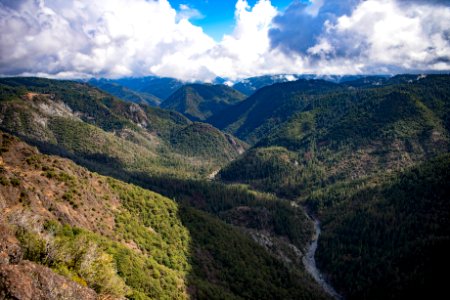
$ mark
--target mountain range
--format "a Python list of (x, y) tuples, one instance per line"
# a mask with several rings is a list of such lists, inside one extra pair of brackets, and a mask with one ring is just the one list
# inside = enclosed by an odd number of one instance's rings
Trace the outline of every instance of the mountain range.
[[(282, 75), (251, 78), (231, 87), (219, 84), (184, 83), (173, 79), (152, 77), (82, 82), (53, 80), (41, 78), (0, 78), (1, 179), (0, 183), (0, 297), (24, 298), (34, 294), (46, 299), (70, 298), (149, 299), (315, 299), (378, 299), (433, 298), (445, 291), (445, 273), (450, 264), (447, 253), (450, 248), (450, 177), (450, 75), (423, 75), (371, 76), (348, 76)], [(326, 286), (334, 286), (334, 294)]]
[(0, 80), (4, 97), (1, 103), (1, 129), (13, 133), (30, 143), (38, 146), (46, 152), (61, 155), (90, 166), (104, 169), (106, 165), (112, 172), (144, 172), (150, 174), (169, 174), (180, 177), (190, 173), (192, 177), (210, 172), (236, 157), (246, 149), (245, 143), (206, 124), (194, 123), (179, 113), (120, 100), (95, 88), (83, 83), (30, 78), (8, 78)]

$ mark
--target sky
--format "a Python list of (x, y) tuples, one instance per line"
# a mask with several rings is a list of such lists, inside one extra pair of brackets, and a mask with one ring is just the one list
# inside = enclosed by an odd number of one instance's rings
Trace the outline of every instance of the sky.
[(236, 80), (248, 77), (272, 74), (388, 74), (450, 71), (450, 0), (229, 0), (0, 0), (0, 76), (37, 76), (57, 78), (83, 78), (98, 77), (115, 78), (153, 75), (172, 77), (188, 81), (211, 81), (218, 77)]
[[(235, 14), (236, 1), (232, 0), (198, 0), (194, 1), (190, 0), (169, 0), (170, 4), (180, 12), (184, 8), (189, 7), (191, 15), (190, 22), (197, 26), (201, 26), (206, 34), (212, 37), (215, 41), (220, 42), (224, 34), (232, 34), (235, 23)], [(272, 0), (271, 2), (273, 6), (277, 8), (277, 10), (282, 11), (291, 4), (292, 0)], [(257, 0), (246, 1), (251, 8), (257, 3)]]

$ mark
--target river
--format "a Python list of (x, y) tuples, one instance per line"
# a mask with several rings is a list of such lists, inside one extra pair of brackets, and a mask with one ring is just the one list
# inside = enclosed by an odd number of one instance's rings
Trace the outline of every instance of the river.
[(317, 249), (318, 243), (318, 239), (321, 232), (320, 223), (318, 219), (310, 215), (307, 216), (312, 219), (314, 223), (314, 234), (312, 238), (309, 246), (306, 253), (303, 257), (303, 263), (307, 271), (324, 290), (324, 291), (335, 299), (343, 299), (343, 297), (337, 293), (335, 289), (326, 281), (323, 275), (317, 267), (316, 265), (315, 254)]

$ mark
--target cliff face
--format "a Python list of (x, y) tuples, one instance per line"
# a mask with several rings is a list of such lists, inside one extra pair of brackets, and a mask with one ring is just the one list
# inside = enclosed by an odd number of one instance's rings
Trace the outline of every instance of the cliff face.
[[(47, 216), (39, 198), (27, 197), (25, 187), (29, 188), (40, 185), (36, 180), (36, 175), (24, 166), (26, 164), (23, 155), (36, 155), (37, 153), (34, 149), (23, 144), (8, 135), (4, 134), (1, 138), (2, 150), (0, 158), (1, 179), (0, 208), (2, 212), (0, 216), (0, 299), (18, 299), (25, 300), (54, 299), (97, 299), (97, 294), (93, 290), (56, 273), (46, 266), (24, 259), (24, 251), (19, 241), (15, 236), (17, 225), (32, 225), (34, 221)], [(30, 198), (34, 201), (32, 207)], [(21, 166), (20, 162), (25, 164)], [(30, 216), (28, 220), (26, 215)]]
[[(298, 218), (291, 206), (268, 196), (258, 195), (237, 187), (226, 187), (216, 183), (170, 182), (169, 189), (180, 195), (184, 205), (149, 190), (90, 172), (67, 159), (40, 154), (37, 149), (0, 130), (0, 291), (0, 299), (122, 299), (126, 297), (132, 299), (265, 299), (270, 298), (297, 299), (326, 299), (319, 288), (301, 270), (291, 269), (235, 227), (222, 221), (228, 220), (242, 226), (267, 227), (270, 222), (274, 232), (302, 245), (302, 237), (308, 236), (308, 227), (302, 218)], [(190, 202), (219, 215), (223, 220), (209, 213), (190, 207)], [(261, 211), (267, 203), (266, 218), (250, 218)], [(280, 226), (280, 221), (292, 224), (288, 233)], [(246, 204), (256, 208), (232, 209)], [(183, 198), (183, 192), (191, 194)], [(225, 201), (218, 204), (217, 198)], [(244, 221), (239, 222), (243, 213)]]
[(51, 269), (26, 260), (24, 260), (17, 264), (0, 264), (0, 299), (42, 300), (61, 299), (87, 299), (85, 300), (97, 299), (97, 295), (92, 289), (88, 288), (69, 280), (64, 277), (53, 272)]
[[(186, 250), (176, 243), (180, 234), (186, 233), (177, 219), (175, 203), (154, 193), (92, 173), (68, 160), (54, 156), (41, 155), (36, 149), (5, 133), (0, 132), (0, 299), (122, 299), (126, 296), (134, 296), (143, 292), (149, 294), (153, 291), (157, 300), (163, 294), (173, 298), (185, 298), (184, 284), (179, 266), (169, 260), (168, 256), (177, 257), (174, 253)], [(153, 220), (150, 216), (140, 219), (133, 207), (137, 203), (144, 205), (147, 210), (157, 211), (161, 220)], [(156, 286), (161, 286), (160, 295), (154, 292)], [(132, 274), (125, 279), (118, 274)], [(139, 274), (141, 281), (135, 280), (135, 274)], [(157, 277), (152, 273), (164, 275)], [(166, 284), (168, 278), (173, 280)], [(166, 228), (171, 234), (165, 233)]]
[(0, 299), (42, 300), (45, 299), (85, 299), (89, 300), (98, 298), (96, 293), (92, 289), (88, 288), (55, 273), (49, 268), (27, 260), (23, 260), (23, 253), (18, 241), (8, 227), (3, 224), (0, 227)]

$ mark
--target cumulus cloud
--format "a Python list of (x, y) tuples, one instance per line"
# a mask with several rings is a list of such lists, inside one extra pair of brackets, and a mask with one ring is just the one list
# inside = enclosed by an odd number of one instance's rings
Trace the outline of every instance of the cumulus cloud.
[(198, 10), (186, 4), (180, 4), (179, 6), (178, 19), (203, 19), (205, 16)]
[[(307, 65), (312, 70), (316, 69), (325, 72), (339, 72), (343, 71), (353, 73), (385, 73), (427, 70), (450, 70), (450, 9), (448, 1), (396, 0), (317, 0), (311, 4), (295, 3), (283, 14), (274, 19), (275, 26), (270, 32), (272, 46), (283, 50), (286, 54), (301, 55), (307, 58)], [(315, 6), (314, 15), (309, 11)]]
[(301, 71), (302, 61), (297, 57), (291, 57), (283, 54), (280, 50), (271, 48), (268, 32), (271, 27), (272, 20), (278, 12), (269, 0), (260, 0), (251, 8), (246, 0), (237, 0), (235, 13), (236, 25), (232, 34), (224, 36), (222, 41), (190, 55), (185, 57), (180, 54), (163, 57), (160, 62), (154, 65), (151, 69), (153, 73), (164, 76), (173, 76), (186, 79), (212, 80), (217, 76), (233, 79), (256, 75), (279, 73), (289, 70), (295, 72)]
[(260, 0), (251, 8), (245, 0), (236, 1), (236, 27), (233, 34), (225, 36), (219, 44), (203, 32), (202, 28), (192, 24), (188, 19), (201, 17), (201, 13), (187, 5), (181, 5), (177, 13), (167, 0), (144, 0), (72, 1), (42, 0), (1, 0), (0, 5), (0, 30), (1, 34), (0, 75), (34, 75), (73, 78), (96, 76), (112, 77), (131, 76), (139, 76), (152, 74), (175, 77), (187, 80), (211, 80), (217, 76), (233, 78), (256, 74), (280, 71), (287, 58), (276, 51), (271, 51), (268, 33), (271, 21), (277, 12), (268, 0)]
[[(166, 0), (155, 1), (135, 0), (84, 1), (50, 1), (27, 0), (23, 1), (1, 1), (0, 6), (0, 29), (1, 35), (0, 74), (45, 73), (61, 77), (108, 76), (113, 77), (150, 74), (152, 67), (164, 60), (186, 58), (201, 52), (214, 46), (215, 42), (198, 27), (192, 25), (185, 17), (181, 19)], [(198, 66), (192, 72), (198, 72)]]
[(142, 76), (151, 74), (175, 77), (186, 80), (211, 80), (218, 76), (233, 79), (275, 73), (331, 73), (340, 74), (382, 72), (397, 70), (450, 70), (450, 8), (447, 1), (401, 0), (332, 0), (296, 1), (283, 13), (278, 12), (269, 0), (260, 0), (252, 7), (244, 0), (237, 0), (235, 14), (236, 24), (233, 33), (225, 36), (222, 41), (216, 42), (203, 32), (202, 28), (191, 24), (190, 19), (203, 17), (200, 11), (186, 4), (174, 9), (167, 0), (110, 0), (106, 1), (58, 0), (0, 0), (0, 75), (34, 75), (64, 78)]
[(325, 29), (325, 24), (336, 21), (338, 17), (350, 13), (359, 0), (316, 0), (310, 3), (298, 1), (294, 1), (283, 14), (278, 15), (273, 21), (275, 26), (270, 31), (270, 36), (273, 47), (277, 47), (286, 52), (298, 52), (302, 54), (306, 54), (306, 50), (315, 45), (318, 38)]

